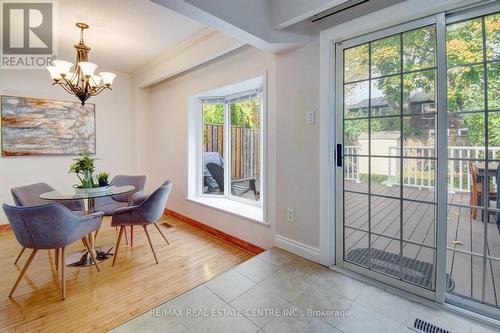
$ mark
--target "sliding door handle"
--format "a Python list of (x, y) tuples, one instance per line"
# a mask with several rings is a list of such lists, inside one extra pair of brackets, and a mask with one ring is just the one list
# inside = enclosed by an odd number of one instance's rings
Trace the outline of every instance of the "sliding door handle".
[(338, 167), (342, 167), (343, 163), (343, 149), (342, 144), (337, 144), (336, 147), (336, 164)]

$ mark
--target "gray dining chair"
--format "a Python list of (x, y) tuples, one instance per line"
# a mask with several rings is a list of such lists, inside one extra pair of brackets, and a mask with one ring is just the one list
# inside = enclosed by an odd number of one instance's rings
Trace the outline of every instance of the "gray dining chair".
[(132, 185), (136, 188), (132, 191), (127, 193), (111, 196), (99, 198), (95, 198), (95, 211), (99, 211), (104, 212), (104, 216), (112, 216), (116, 209), (128, 206), (128, 203), (131, 196), (137, 192), (144, 191), (146, 179), (146, 175), (140, 175), (136, 176), (130, 175), (117, 175), (111, 180), (110, 185), (113, 186), (121, 186)]
[[(129, 205), (129, 201), (132, 196), (133, 195), (138, 192), (143, 192), (145, 187), (146, 179), (146, 175), (117, 175), (111, 180), (110, 185), (113, 186), (121, 186), (132, 185), (136, 188), (132, 191), (127, 193), (116, 195), (109, 197), (95, 198), (95, 211), (99, 211), (104, 212), (104, 216), (112, 216), (115, 211), (119, 208), (126, 207)], [(126, 229), (125, 231), (125, 240), (128, 245), (128, 239)], [(131, 238), (133, 238), (133, 227), (131, 227)]]
[(38, 250), (61, 249), (61, 283), (62, 299), (64, 300), (66, 296), (66, 282), (65, 247), (76, 241), (80, 240), (84, 243), (92, 258), (95, 266), (98, 271), (100, 270), (95, 255), (90, 246), (87, 237), (88, 234), (95, 231), (101, 226), (103, 213), (98, 212), (90, 215), (80, 216), (58, 203), (51, 203), (46, 205), (26, 207), (3, 205), (4, 211), (10, 223), (16, 239), (25, 248), (32, 249), (31, 255), (25, 264), (9, 295), (12, 296), (33, 260)]
[(119, 233), (115, 249), (115, 252), (112, 265), (115, 265), (118, 255), (120, 243), (125, 227), (130, 226), (142, 226), (144, 230), (157, 265), (158, 261), (147, 227), (152, 224), (154, 225), (168, 245), (169, 243), (166, 237), (159, 227), (157, 223), (163, 214), (170, 193), (172, 188), (172, 184), (170, 180), (168, 180), (163, 184), (149, 196), (141, 196), (136, 195), (132, 197), (132, 206), (117, 209), (113, 215), (111, 225), (116, 227), (120, 227)]
[[(47, 192), (54, 191), (54, 189), (49, 185), (45, 183), (35, 183), (33, 184), (17, 187), (11, 189), (11, 193), (16, 206), (21, 206), (25, 207), (42, 205), (56, 201), (51, 201), (45, 200), (40, 198), (40, 195)], [(62, 201), (57, 201), (64, 206), (82, 216), (85, 210), (85, 205), (83, 200), (66, 200)], [(17, 264), (25, 250), (25, 248), (22, 248), (15, 260), (14, 264)], [(56, 259), (56, 270), (58, 267), (58, 262)], [(59, 252), (56, 249), (56, 258)]]

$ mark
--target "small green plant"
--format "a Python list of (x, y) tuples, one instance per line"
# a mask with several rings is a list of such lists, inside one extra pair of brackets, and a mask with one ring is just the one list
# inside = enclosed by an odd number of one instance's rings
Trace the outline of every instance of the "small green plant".
[(95, 159), (91, 157), (89, 151), (85, 151), (80, 153), (78, 158), (74, 158), (74, 164), (70, 165), (69, 172), (71, 173), (75, 173), (79, 179), (81, 183), (81, 188), (90, 188), (94, 187), (93, 174), (95, 170), (94, 163)]
[(105, 171), (101, 172), (97, 175), (97, 180), (100, 188), (101, 187), (108, 186), (109, 184), (109, 175), (111, 175), (107, 172), (103, 172)]

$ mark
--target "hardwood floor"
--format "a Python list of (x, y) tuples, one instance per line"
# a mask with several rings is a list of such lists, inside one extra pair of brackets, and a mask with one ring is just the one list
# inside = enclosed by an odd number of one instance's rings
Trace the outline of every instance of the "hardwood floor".
[[(94, 266), (83, 268), (67, 268), (66, 300), (61, 302), (59, 278), (54, 263), (54, 251), (39, 251), (36, 257), (12, 298), (8, 299), (8, 294), (19, 273), (29, 256), (30, 251), (26, 251), (16, 267), (13, 263), (21, 248), (10, 230), (0, 233), (0, 332), (18, 331), (23, 332), (39, 331), (44, 332), (104, 332), (163, 303), (176, 296), (201, 284), (249, 259), (252, 255), (215, 238), (176, 219), (165, 217), (162, 222), (168, 222), (173, 228), (160, 227), (170, 242), (170, 246), (152, 226), (149, 231), (160, 264), (156, 264), (143, 229), (134, 227), (134, 247), (127, 246), (122, 238), (119, 257), (115, 266), (111, 266), (112, 258), (100, 263), (101, 271), (97, 272)], [(96, 241), (97, 246), (114, 246), (117, 234), (114, 228), (109, 225), (109, 219), (105, 219)], [(81, 242), (76, 242), (66, 249), (68, 255), (83, 248)]]

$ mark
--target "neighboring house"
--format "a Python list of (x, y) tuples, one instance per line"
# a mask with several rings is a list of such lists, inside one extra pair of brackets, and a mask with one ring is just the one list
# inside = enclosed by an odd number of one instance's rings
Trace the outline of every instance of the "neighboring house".
[[(410, 138), (414, 141), (426, 141), (434, 139), (435, 129), (436, 123), (435, 118), (436, 106), (433, 95), (420, 92), (415, 92), (411, 94), (409, 104), (406, 100), (404, 104), (405, 114), (414, 116), (404, 118), (410, 123), (405, 123), (405, 128), (410, 129), (403, 132), (407, 139)], [(394, 103), (390, 105), (386, 98), (382, 97), (371, 98), (370, 106), (368, 103), (369, 99), (364, 99), (356, 103), (350, 105), (346, 104), (346, 112), (351, 114), (356, 113), (361, 117), (368, 117), (368, 107), (371, 109), (370, 116), (377, 117), (395, 115), (399, 107), (398, 103)], [(460, 117), (450, 117), (448, 123), (448, 135), (450, 145), (462, 146), (467, 145), (467, 128)]]

